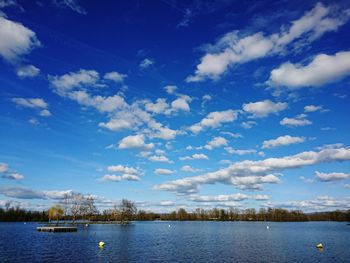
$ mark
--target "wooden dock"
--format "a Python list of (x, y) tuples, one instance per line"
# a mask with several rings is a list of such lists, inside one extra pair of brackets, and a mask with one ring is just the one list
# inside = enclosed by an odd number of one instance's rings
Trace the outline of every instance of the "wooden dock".
[(77, 232), (77, 227), (60, 226), (44, 226), (42, 227), (37, 227), (37, 231), (44, 232)]

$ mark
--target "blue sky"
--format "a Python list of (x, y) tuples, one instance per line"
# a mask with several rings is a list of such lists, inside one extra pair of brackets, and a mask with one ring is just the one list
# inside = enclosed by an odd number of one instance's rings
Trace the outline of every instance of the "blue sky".
[(350, 208), (350, 153), (349, 95), (350, 73), (350, 4), (346, 1), (213, 1), (207, 4), (200, 1), (105, 1), (101, 2), (65, 0), (41, 1), (0, 0), (0, 206), (11, 205), (40, 210), (60, 201), (65, 193), (76, 192), (94, 196), (100, 209), (108, 208), (123, 198), (135, 200), (139, 209), (167, 211), (183, 207), (189, 210), (196, 208), (229, 207), (243, 208), (278, 207), (308, 211), (319, 211)]

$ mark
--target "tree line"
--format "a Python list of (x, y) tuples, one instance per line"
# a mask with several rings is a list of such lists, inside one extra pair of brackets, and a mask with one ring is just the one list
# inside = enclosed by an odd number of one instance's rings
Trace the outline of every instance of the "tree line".
[(247, 209), (238, 209), (236, 208), (222, 209), (215, 208), (211, 209), (206, 209), (198, 208), (193, 211), (189, 212), (182, 208), (169, 213), (156, 213), (143, 210), (137, 211), (135, 204), (129, 200), (123, 199), (121, 203), (101, 212), (97, 210), (93, 198), (89, 197), (89, 200), (85, 197), (80, 196), (73, 200), (68, 199), (61, 203), (52, 207), (47, 211), (33, 211), (22, 209), (18, 207), (5, 208), (0, 208), (0, 221), (20, 221), (24, 222), (35, 221), (39, 222), (44, 221), (70, 220), (71, 221), (83, 220), (94, 221), (117, 221), (121, 222), (138, 221), (166, 220), (191, 221), (274, 221), (278, 222), (299, 221), (350, 221), (350, 210), (344, 211), (339, 210), (335, 211), (318, 213), (305, 213), (299, 210), (289, 210), (277, 208), (262, 208), (258, 210), (253, 208)]

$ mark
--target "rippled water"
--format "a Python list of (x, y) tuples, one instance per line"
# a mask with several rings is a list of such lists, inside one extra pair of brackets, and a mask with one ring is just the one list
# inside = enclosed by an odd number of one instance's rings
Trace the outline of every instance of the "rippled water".
[[(345, 223), (327, 222), (283, 223), (241, 222), (137, 222), (130, 226), (112, 225), (91, 225), (87, 228), (82, 227), (75, 233), (49, 233), (37, 232), (36, 228), (40, 224), (32, 223), (0, 223), (0, 262), (304, 262), (350, 262), (350, 226)], [(324, 246), (323, 252), (316, 249), (315, 245), (322, 242)], [(102, 250), (97, 245), (102, 239), (107, 244)], [(269, 230), (265, 227), (269, 225)]]

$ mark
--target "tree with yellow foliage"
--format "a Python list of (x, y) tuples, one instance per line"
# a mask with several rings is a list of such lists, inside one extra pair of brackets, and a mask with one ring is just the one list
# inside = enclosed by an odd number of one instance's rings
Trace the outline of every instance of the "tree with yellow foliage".
[(56, 205), (49, 208), (48, 212), (49, 220), (51, 223), (51, 219), (56, 219), (57, 221), (56, 225), (57, 224), (58, 226), (59, 219), (64, 213), (64, 212), (63, 208), (59, 205)]

